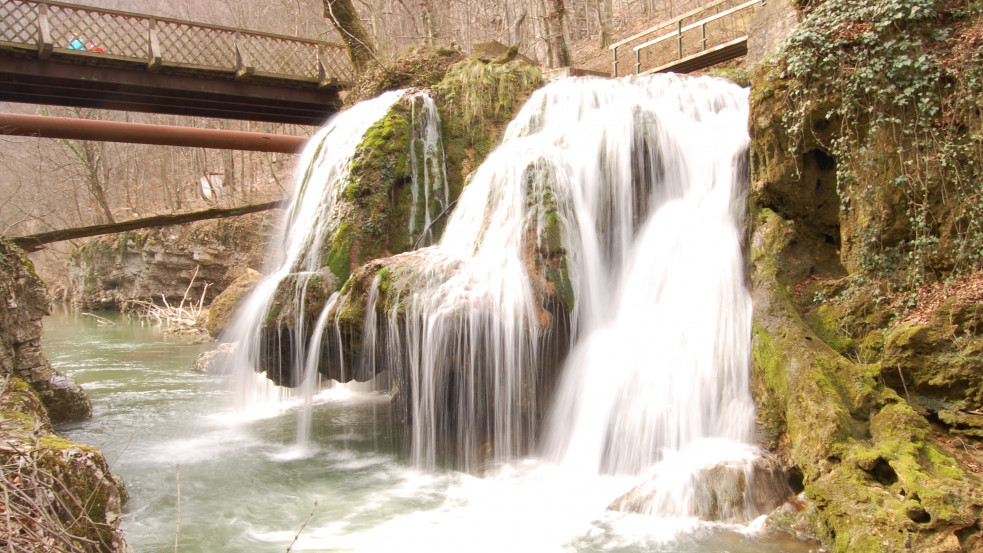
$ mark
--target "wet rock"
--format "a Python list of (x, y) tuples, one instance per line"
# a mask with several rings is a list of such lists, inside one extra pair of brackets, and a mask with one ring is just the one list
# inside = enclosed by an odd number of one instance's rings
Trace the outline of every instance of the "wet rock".
[(205, 327), (211, 337), (217, 337), (226, 329), (232, 320), (241, 302), (263, 279), (262, 274), (252, 269), (247, 269), (245, 273), (237, 278), (213, 300), (209, 307), (208, 316), (205, 323)]
[(226, 372), (230, 369), (228, 362), (238, 346), (238, 343), (221, 343), (216, 349), (199, 354), (193, 362), (192, 369), (194, 372), (211, 374), (221, 374)]
[[(684, 500), (685, 506), (681, 515), (696, 517), (702, 520), (746, 524), (759, 516), (770, 512), (784, 503), (792, 494), (785, 471), (776, 460), (765, 457), (757, 457), (753, 459), (724, 462), (699, 469), (690, 478), (690, 493)], [(608, 509), (643, 514), (655, 514), (662, 499), (657, 477), (635, 488), (614, 501)]]

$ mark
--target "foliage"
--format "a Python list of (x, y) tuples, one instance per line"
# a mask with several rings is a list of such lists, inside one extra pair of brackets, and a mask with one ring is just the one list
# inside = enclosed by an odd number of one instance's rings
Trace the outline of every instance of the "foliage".
[(449, 66), (463, 59), (464, 55), (458, 50), (447, 48), (411, 48), (401, 53), (393, 60), (380, 62), (360, 76), (345, 99), (345, 107), (350, 106), (361, 101), (373, 98), (386, 91), (404, 88), (427, 88), (440, 81), (448, 71)]
[[(949, 273), (961, 273), (983, 268), (983, 133), (980, 116), (980, 99), (983, 92), (983, 52), (977, 47), (983, 3), (976, 0), (877, 0), (873, 1), (829, 0), (821, 4), (809, 3), (809, 13), (781, 51), (781, 77), (789, 86), (790, 109), (784, 117), (787, 129), (800, 148), (808, 140), (818, 139), (835, 160), (842, 219), (851, 219), (861, 277), (889, 277), (906, 290)], [(817, 119), (833, 126), (825, 136), (814, 129)]]

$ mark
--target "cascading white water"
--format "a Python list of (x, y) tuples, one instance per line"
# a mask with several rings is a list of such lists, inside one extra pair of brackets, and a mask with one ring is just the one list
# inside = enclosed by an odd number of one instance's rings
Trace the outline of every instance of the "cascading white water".
[[(300, 175), (286, 212), (279, 236), (272, 241), (264, 279), (244, 302), (224, 338), (240, 344), (229, 363), (239, 374), (236, 380), (239, 411), (254, 411), (263, 405), (277, 409), (286, 402), (301, 401), (306, 407), (301, 411), (298, 429), (298, 445), (306, 445), (310, 423), (310, 400), (320, 386), (317, 365), (328, 315), (338, 300), (337, 293), (327, 300), (321, 313), (304, 313), (302, 309), (313, 277), (328, 275), (322, 257), (333, 231), (338, 229), (343, 217), (336, 208), (344, 191), (356, 149), (368, 129), (390, 111), (395, 103), (408, 96), (412, 105), (412, 119), (417, 136), (410, 144), (409, 158), (414, 168), (411, 177), (412, 195), (424, 194), (422, 205), (424, 223), (429, 225), (432, 214), (443, 208), (447, 193), (439, 131), (440, 124), (433, 101), (424, 94), (400, 90), (385, 93), (377, 98), (360, 103), (336, 115), (310, 139), (299, 161)], [(277, 291), (284, 283), (292, 284), (293, 290), (285, 301), (293, 307), (279, 310), (294, 318), (281, 325), (292, 330), (280, 338), (289, 341), (290, 354), (286, 366), (278, 367), (283, 379), (299, 387), (297, 392), (276, 386), (256, 373), (261, 353), (262, 330)], [(425, 228), (415, 228), (411, 220), (411, 232), (421, 233)]]
[[(748, 388), (751, 302), (744, 284), (739, 229), (743, 209), (744, 155), (748, 144), (746, 91), (721, 80), (664, 77), (623, 82), (593, 81), (577, 99), (565, 84), (546, 103), (562, 104), (561, 113), (537, 116), (543, 128), (551, 128), (554, 116), (569, 128), (551, 141), (567, 145), (588, 163), (576, 162), (571, 172), (582, 176), (564, 191), (567, 220), (576, 221), (580, 232), (570, 237), (571, 277), (576, 282), (581, 336), (567, 362), (544, 449), (548, 458), (590, 471), (638, 474), (650, 468), (667, 451), (678, 451), (702, 440), (718, 438), (748, 444), (753, 426), (753, 405)], [(632, 195), (648, 199), (647, 211), (633, 210)], [(597, 121), (606, 121), (603, 131), (597, 131)]]
[[(426, 468), (447, 462), (472, 471), (491, 456), (506, 461), (539, 447), (543, 457), (566, 468), (593, 474), (645, 475), (665, 457), (693, 468), (728, 458), (720, 444), (736, 444), (733, 456), (747, 456), (754, 411), (748, 388), (750, 301), (744, 284), (739, 239), (745, 176), (747, 91), (720, 79), (653, 76), (618, 80), (574, 79), (553, 82), (534, 94), (507, 129), (504, 141), (473, 174), (438, 245), (393, 259), (415, 268), (414, 286), (389, 303), (393, 310), (380, 319), (375, 309), (380, 277), (371, 286), (357, 367), (362, 374), (388, 373), (410, 435), (410, 453), (416, 465)], [(282, 242), (283, 259), (250, 300), (235, 332), (248, 338), (237, 363), (253, 371), (260, 325), (279, 283), (289, 274), (311, 275), (318, 271), (331, 212), (357, 140), (403, 93), (391, 93), (342, 113), (314, 139), (301, 166), (307, 168), (289, 212)], [(561, 230), (563, 259), (574, 301), (569, 323), (572, 346), (545, 430), (540, 430), (541, 340), (549, 321), (529, 277), (534, 257), (557, 220)], [(422, 161), (413, 161), (413, 196), (423, 195), (426, 214), (409, 218), (410, 231), (425, 232), (434, 216), (429, 197), (447, 198), (443, 165), (428, 145), (437, 144), (439, 120), (421, 116)], [(290, 370), (310, 398), (328, 309), (343, 298), (331, 298), (315, 324), (310, 344), (299, 338)], [(665, 514), (682, 513), (681, 499), (661, 497)], [(300, 306), (309, 276), (295, 280)], [(708, 449), (718, 455), (686, 457)], [(301, 330), (315, 314), (294, 323)]]
[[(658, 76), (623, 80), (575, 79), (555, 82), (536, 92), (507, 129), (505, 139), (473, 175), (438, 246), (411, 255), (427, 267), (404, 301), (404, 313), (390, 313), (388, 333), (366, 335), (365, 340), (386, 340), (390, 356), (374, 360), (375, 371), (390, 370), (406, 394), (413, 460), (426, 468), (445, 452), (458, 456), (458, 465), (471, 470), (489, 448), (499, 460), (527, 450), (536, 437), (535, 409), (540, 366), (537, 337), (541, 312), (529, 278), (530, 236), (541, 243), (551, 215), (559, 218), (576, 306), (570, 320), (574, 342), (543, 447), (546, 458), (593, 472), (641, 474), (670, 451), (713, 437), (747, 444), (752, 429), (753, 407), (748, 388), (750, 301), (744, 286), (738, 231), (742, 211), (747, 110), (747, 91), (722, 80)], [(372, 343), (362, 351), (378, 351)]]

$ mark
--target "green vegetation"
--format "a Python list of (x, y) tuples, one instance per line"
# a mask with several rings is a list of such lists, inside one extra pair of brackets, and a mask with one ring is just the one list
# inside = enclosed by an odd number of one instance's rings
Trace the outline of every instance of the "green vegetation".
[(926, 282), (983, 268), (983, 139), (980, 111), (983, 88), (983, 51), (973, 45), (980, 28), (983, 5), (980, 1), (908, 0), (879, 0), (867, 2), (831, 0), (799, 3), (809, 10), (800, 28), (789, 39), (777, 60), (777, 70), (768, 75), (755, 92), (758, 101), (778, 92), (786, 103), (783, 119), (793, 155), (801, 155), (816, 147), (835, 160), (837, 191), (842, 207), (843, 264), (859, 278), (887, 279), (902, 290), (912, 290)]

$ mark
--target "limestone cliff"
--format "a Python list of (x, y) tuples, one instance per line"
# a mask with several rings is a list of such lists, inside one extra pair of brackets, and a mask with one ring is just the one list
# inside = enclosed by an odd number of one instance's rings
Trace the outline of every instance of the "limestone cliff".
[(55, 434), (51, 424), (91, 416), (91, 405), (86, 395), (73, 380), (54, 371), (41, 350), (42, 316), (47, 313), (49, 305), (44, 286), (21, 251), (5, 242), (0, 241), (0, 346), (0, 483), (5, 495), (2, 504), (6, 522), (0, 537), (14, 551), (78, 551), (111, 553), (127, 551), (119, 525), (119, 517), (126, 494), (121, 482), (111, 473), (105, 459), (97, 449), (68, 441)]
[(247, 268), (261, 269), (271, 226), (279, 218), (278, 212), (248, 215), (230, 220), (217, 220), (143, 230), (95, 238), (85, 242), (72, 253), (69, 264), (69, 296), (73, 304), (88, 309), (123, 309), (132, 300), (160, 302), (161, 294), (170, 302), (180, 302), (197, 270), (194, 285), (188, 293), (189, 299), (198, 301), (204, 291), (206, 305), (236, 278), (243, 274)]
[(978, 446), (968, 439), (983, 435), (983, 341), (980, 330), (982, 216), (978, 199), (983, 188), (980, 110), (983, 85), (980, 42), (982, 13), (978, 3), (882, 0), (864, 1), (797, 2), (802, 23), (775, 54), (754, 68), (751, 97), (751, 270), (755, 304), (754, 361), (755, 392), (766, 443), (801, 471), (804, 491), (817, 504), (820, 530), (835, 551), (983, 551)]
[(29, 384), (38, 395), (46, 408), (53, 422), (63, 422), (91, 417), (91, 405), (87, 396), (73, 380), (55, 371), (45, 357), (41, 349), (42, 327), (42, 317), (49, 312), (50, 305), (44, 284), (36, 275), (30, 262), (19, 249), (6, 242), (0, 241), (0, 293), (2, 300), (0, 307), (0, 376), (16, 377)]

